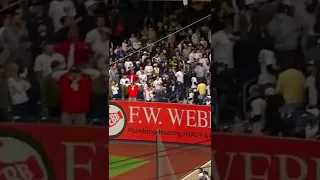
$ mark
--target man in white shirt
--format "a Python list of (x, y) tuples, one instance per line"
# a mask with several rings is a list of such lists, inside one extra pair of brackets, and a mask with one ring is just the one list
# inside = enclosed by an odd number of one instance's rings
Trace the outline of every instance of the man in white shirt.
[(99, 15), (96, 19), (96, 23), (97, 27), (93, 29), (86, 34), (85, 42), (90, 43), (95, 43), (100, 41), (101, 39), (101, 33), (98, 31), (101, 31), (102, 28), (104, 28), (106, 29), (103, 31), (107, 31), (107, 29), (105, 27), (105, 21), (104, 17), (100, 16)]
[(128, 79), (126, 75), (123, 75), (123, 76), (120, 80), (119, 84), (123, 86), (127, 84), (127, 82), (131, 81), (130, 80), (129, 77)]
[(274, 53), (270, 50), (264, 49), (262, 50), (261, 50), (259, 54), (260, 72), (261, 72), (258, 79), (258, 84), (261, 85), (272, 84), (276, 84), (276, 77), (275, 75), (271, 73), (276, 67), (276, 59)]
[(123, 40), (125, 41), (122, 43), (122, 49), (125, 53), (128, 49), (128, 46), (127, 48), (128, 44), (127, 40)]
[(144, 72), (144, 70), (140, 70), (140, 72), (138, 76), (140, 83), (143, 85), (147, 82), (148, 78), (147, 80), (147, 76)]
[(153, 82), (153, 86), (154, 86), (156, 91), (160, 91), (162, 88), (162, 79), (158, 77), (157, 77), (155, 81)]
[(58, 31), (62, 26), (60, 21), (62, 17), (66, 16), (69, 17), (75, 17), (77, 13), (75, 7), (75, 6), (72, 1), (73, 0), (54, 0), (50, 2), (48, 16), (52, 19), (55, 30), (56, 31)]
[(128, 59), (127, 59), (124, 65), (126, 69), (126, 71), (129, 71), (133, 66), (133, 62)]
[(192, 37), (192, 42), (194, 45), (198, 45), (200, 42), (200, 31), (199, 30), (195, 30), (197, 31), (192, 35), (191, 39)]
[(34, 67), (34, 71), (40, 75), (37, 77), (43, 77), (51, 73), (52, 72), (51, 65), (54, 60), (59, 61), (60, 65), (60, 69), (65, 68), (65, 59), (63, 55), (55, 52), (54, 49), (54, 45), (50, 43), (46, 43), (48, 44), (45, 44), (43, 49), (44, 49), (42, 54), (38, 55), (35, 61)]
[(137, 50), (141, 48), (142, 44), (138, 39), (135, 39), (135, 42), (134, 40), (132, 44), (134, 49)]
[(149, 64), (148, 62), (148, 65), (144, 67), (146, 68), (144, 70), (147, 76), (151, 76), (153, 72), (153, 67), (150, 62)]
[(190, 62), (194, 62), (195, 50), (192, 50), (190, 54), (189, 55), (189, 60)]
[(213, 62), (217, 62), (222, 63), (228, 66), (228, 68), (234, 68), (234, 63), (233, 50), (234, 44), (232, 40), (231, 41), (232, 34), (232, 30), (233, 30), (231, 21), (230, 23), (229, 21), (227, 24), (226, 22), (226, 28), (217, 32), (211, 36), (211, 45), (213, 52)]
[(176, 77), (178, 82), (184, 83), (184, 73), (180, 70), (178, 70), (175, 74)]

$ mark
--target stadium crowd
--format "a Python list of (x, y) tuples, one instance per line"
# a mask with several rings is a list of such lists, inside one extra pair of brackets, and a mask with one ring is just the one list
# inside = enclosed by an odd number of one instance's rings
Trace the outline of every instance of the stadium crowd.
[(211, 45), (213, 50), (212, 71), (213, 82), (212, 89), (215, 93), (214, 104), (219, 104), (219, 112), (218, 122), (220, 130), (249, 132), (259, 134), (306, 137), (312, 136), (317, 133), (319, 115), (318, 104), (318, 71), (319, 59), (318, 55), (320, 26), (319, 6), (317, 1), (292, 0), (274, 1), (242, 1), (218, 1), (214, 9), (213, 19), (222, 19), (222, 21), (214, 21), (216, 30), (212, 29)]
[[(138, 100), (145, 101), (180, 102), (199, 104), (210, 104), (210, 73), (209, 69), (210, 61), (210, 18), (205, 18), (197, 23), (190, 24), (209, 14), (210, 10), (202, 13), (204, 8), (196, 9), (189, 6), (185, 7), (179, 1), (179, 6), (167, 9), (161, 18), (143, 13), (129, 13), (120, 6), (114, 6), (103, 1), (85, 0), (56, 0), (22, 1), (14, 6), (5, 7), (0, 12), (3, 20), (0, 32), (0, 45), (1, 49), (0, 58), (0, 121), (14, 120), (27, 122), (28, 117), (42, 117), (42, 120), (59, 119), (64, 124), (74, 124), (82, 125), (87, 123), (87, 116), (94, 120), (108, 118), (107, 104), (108, 99), (118, 99), (134, 101)], [(188, 19), (183, 16), (191, 12), (196, 14), (193, 18)], [(154, 9), (155, 14), (161, 14)], [(131, 21), (138, 22), (133, 25)]]
[(195, 16), (202, 21), (196, 23), (183, 19), (183, 15), (189, 10), (182, 6), (169, 14), (169, 16), (163, 16), (159, 18), (149, 16), (143, 19), (142, 25), (136, 32), (125, 35), (112, 42), (110, 68), (110, 99), (127, 99), (130, 101), (143, 100), (141, 101), (181, 102), (195, 104), (209, 105), (211, 103), (210, 92), (210, 62), (211, 58), (210, 41), (210, 18), (204, 18), (200, 16)]

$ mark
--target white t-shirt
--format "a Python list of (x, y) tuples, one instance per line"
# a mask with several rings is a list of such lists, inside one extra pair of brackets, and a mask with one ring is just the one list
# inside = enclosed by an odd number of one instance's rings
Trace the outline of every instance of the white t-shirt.
[(138, 77), (141, 83), (144, 84), (147, 82), (147, 75), (145, 74), (141, 74), (141, 72), (139, 76), (138, 74)]
[(142, 43), (140, 42), (133, 42), (132, 44), (134, 49), (137, 50), (141, 48)]
[(191, 84), (192, 82), (191, 88), (197, 88), (197, 85), (194, 83), (197, 83), (197, 78), (196, 77), (192, 77), (191, 80)]
[(160, 78), (159, 80), (155, 80), (153, 83), (154, 86), (156, 90), (160, 90), (162, 86), (161, 87), (162, 81)]
[(136, 73), (137, 76), (140, 76), (142, 73), (139, 69)]
[(126, 69), (126, 71), (130, 70), (131, 67), (133, 67), (133, 62), (131, 61), (126, 61), (124, 65)]
[(257, 115), (262, 115), (260, 116), (264, 115), (264, 113), (266, 106), (266, 101), (264, 99), (260, 98), (255, 98), (257, 99), (252, 100), (251, 105), (251, 109), (252, 109), (251, 113), (251, 117), (253, 117)]
[(179, 71), (175, 73), (175, 75), (177, 79), (177, 81), (182, 82), (180, 83), (184, 83), (184, 74), (180, 71)]
[(267, 66), (271, 64), (274, 69), (276, 66), (276, 59), (274, 54), (272, 51), (263, 49), (263, 50), (260, 51), (259, 56), (260, 70), (261, 72), (258, 79), (258, 84), (261, 85), (270, 83), (271, 84), (275, 84), (276, 82), (276, 77), (272, 74), (270, 74), (267, 70)]
[(61, 69), (65, 67), (65, 60), (64, 56), (59, 53), (55, 53), (50, 56), (46, 54), (42, 54), (38, 55), (35, 61), (34, 67), (34, 71), (37, 72), (42, 72), (43, 76), (45, 76), (51, 73), (52, 72), (51, 65), (54, 60), (56, 60), (60, 62), (60, 67)]
[(113, 95), (117, 95), (119, 91), (119, 87), (117, 86), (111, 86), (112, 94)]
[(128, 78), (122, 78), (119, 83), (121, 85), (126, 85), (126, 82), (130, 82), (130, 79)]
[(123, 41), (121, 48), (122, 46), (122, 50), (126, 52), (127, 50), (127, 46), (128, 44), (124, 42)]
[(151, 75), (152, 75), (153, 69), (153, 67), (151, 66), (145, 66), (145, 69), (144, 70), (147, 76), (148, 74), (148, 76)]
[(55, 30), (56, 31), (58, 31), (62, 26), (61, 22), (60, 21), (63, 16), (67, 16), (72, 17), (76, 16), (77, 13), (74, 5), (72, 1), (73, 0), (67, 0), (61, 1), (55, 0), (51, 2), (49, 6), (49, 10), (48, 14), (51, 19), (52, 19)]
[(25, 103), (29, 100), (29, 98), (27, 94), (27, 90), (31, 87), (29, 82), (25, 81), (26, 80), (21, 80), (17, 81), (16, 79), (9, 77), (8, 80), (9, 94), (11, 99), (12, 105), (16, 105), (20, 104)]
[(194, 59), (195, 53), (191, 52), (189, 55), (189, 60), (190, 62), (194, 62)]
[(230, 38), (231, 35), (226, 34), (223, 30), (217, 32), (211, 36), (211, 44), (213, 51), (213, 61), (223, 63), (228, 65), (228, 68), (232, 68), (234, 67), (233, 50), (234, 44)]
[(100, 41), (101, 40), (101, 36), (97, 28), (95, 28), (93, 29), (87, 33), (85, 38), (85, 42), (90, 43), (95, 43)]
[(198, 45), (199, 43), (199, 37), (200, 39), (199, 34), (195, 33), (192, 35), (192, 42), (194, 45)]
[(153, 92), (155, 92), (151, 89), (146, 88), (144, 91), (145, 100), (147, 101), (151, 101), (153, 96)]

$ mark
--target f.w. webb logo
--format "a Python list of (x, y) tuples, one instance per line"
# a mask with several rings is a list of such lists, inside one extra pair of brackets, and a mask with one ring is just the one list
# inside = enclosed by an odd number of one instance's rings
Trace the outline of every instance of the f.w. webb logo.
[(47, 158), (45, 151), (41, 149), (41, 145), (39, 144), (28, 135), (23, 133), (18, 130), (11, 128), (4, 127), (0, 127), (0, 180), (53, 180), (55, 179), (52, 166), (51, 165)]
[(115, 138), (121, 135), (125, 129), (126, 125), (126, 116), (124, 110), (118, 105), (114, 103), (109, 102), (109, 137), (111, 138)]

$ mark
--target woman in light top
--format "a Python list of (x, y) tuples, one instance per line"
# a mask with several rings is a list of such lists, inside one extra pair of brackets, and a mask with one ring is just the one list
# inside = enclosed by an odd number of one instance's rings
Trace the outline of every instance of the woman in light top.
[(29, 99), (29, 98), (27, 94), (27, 90), (31, 87), (29, 82), (26, 78), (28, 74), (28, 70), (29, 69), (25, 68), (19, 70), (18, 66), (15, 64), (10, 64), (8, 67), (8, 81), (9, 95), (11, 99), (11, 103), (12, 105), (11, 110), (12, 116), (27, 116), (28, 112), (28, 108), (26, 106), (28, 105)]

